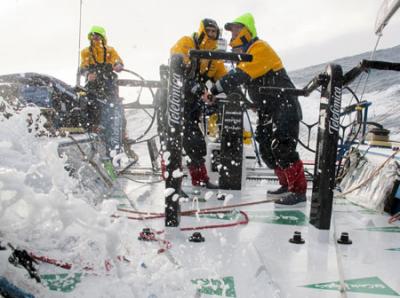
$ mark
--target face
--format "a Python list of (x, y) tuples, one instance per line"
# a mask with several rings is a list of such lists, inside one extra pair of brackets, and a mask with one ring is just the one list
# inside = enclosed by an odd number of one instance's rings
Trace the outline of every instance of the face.
[(212, 27), (206, 27), (205, 29), (206, 33), (209, 38), (214, 40), (217, 39), (218, 31), (216, 28)]
[(98, 41), (102, 40), (102, 36), (99, 34), (95, 33), (91, 33), (91, 39), (97, 41)]
[(232, 24), (231, 27), (232, 39), (233, 40), (237, 37), (244, 26), (240, 24)]

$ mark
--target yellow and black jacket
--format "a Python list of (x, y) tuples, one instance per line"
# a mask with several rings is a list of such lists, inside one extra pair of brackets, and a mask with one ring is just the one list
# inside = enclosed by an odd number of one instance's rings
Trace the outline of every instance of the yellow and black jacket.
[[(263, 111), (268, 114), (273, 114), (279, 109), (283, 109), (287, 112), (287, 116), (299, 120), (302, 118), (301, 109), (296, 96), (287, 96), (287, 98), (272, 98), (260, 93), (259, 88), (263, 86), (289, 88), (295, 88), (286, 71), (280, 58), (267, 42), (261, 40), (256, 37), (247, 41), (245, 38), (242, 38), (243, 43), (237, 46), (242, 48), (246, 54), (251, 54), (254, 59), (250, 62), (241, 62), (231, 71), (217, 82), (211, 90), (213, 94), (217, 94), (223, 92), (227, 94), (234, 92), (240, 92), (239, 86), (244, 85), (247, 89), (250, 98), (258, 109)], [(231, 45), (235, 45), (236, 40), (232, 40)]]
[(122, 60), (114, 48), (107, 45), (105, 40), (101, 41), (92, 41), (90, 47), (84, 48), (81, 52), (81, 63), (80, 67), (83, 71), (88, 70), (91, 66), (95, 66), (101, 64), (108, 64), (112, 66), (119, 64), (123, 64)]
[[(170, 53), (171, 55), (176, 54), (181, 54), (184, 56), (184, 60), (186, 64), (190, 64), (189, 55), (189, 51), (193, 49), (208, 50), (215, 50), (217, 47), (217, 40), (213, 40), (208, 37), (205, 31), (204, 23), (201, 21), (199, 31), (191, 36), (185, 36), (178, 40), (176, 44), (171, 48)], [(197, 78), (203, 81), (209, 80), (216, 81), (222, 77), (227, 73), (226, 69), (222, 60), (211, 60), (201, 59), (200, 64), (197, 70)]]
[(113, 71), (113, 66), (124, 63), (114, 48), (107, 46), (105, 38), (99, 41), (92, 40), (90, 46), (81, 51), (81, 59), (80, 72), (82, 75), (86, 75), (91, 72), (95, 72), (97, 76), (95, 81), (87, 82), (87, 88), (95, 92), (98, 97), (104, 97), (109, 99), (107, 100), (114, 100), (118, 95), (118, 89), (116, 81), (118, 76)]
[[(195, 78), (186, 78), (185, 81), (184, 91), (185, 97), (185, 117), (191, 119), (196, 119), (200, 116), (203, 103), (200, 99), (205, 87), (205, 83), (209, 80), (215, 82), (227, 74), (227, 71), (222, 60), (213, 60), (201, 59), (195, 70)], [(188, 67), (190, 66), (189, 51), (193, 49), (208, 50), (215, 50), (217, 47), (217, 41), (209, 38), (206, 33), (203, 20), (200, 24), (199, 31), (190, 36), (185, 36), (178, 40), (176, 44), (171, 48), (170, 53), (171, 55), (178, 54), (182, 54), (184, 57), (184, 61)]]

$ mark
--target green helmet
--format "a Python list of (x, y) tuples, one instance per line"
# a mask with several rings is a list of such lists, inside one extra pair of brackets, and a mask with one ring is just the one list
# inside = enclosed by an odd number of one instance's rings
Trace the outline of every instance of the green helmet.
[(91, 35), (95, 33), (100, 35), (104, 39), (106, 39), (106, 32), (104, 28), (99, 26), (92, 26), (92, 27), (88, 35), (88, 38), (90, 41)]
[(238, 17), (234, 20), (232, 22), (225, 24), (225, 29), (229, 31), (231, 31), (231, 26), (234, 24), (241, 24), (245, 26), (250, 32), (253, 38), (257, 37), (257, 32), (256, 30), (254, 18), (251, 13), (246, 13)]

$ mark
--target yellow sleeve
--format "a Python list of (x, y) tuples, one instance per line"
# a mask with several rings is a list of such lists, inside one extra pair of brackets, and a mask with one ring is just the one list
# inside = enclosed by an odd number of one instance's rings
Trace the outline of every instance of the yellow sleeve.
[(122, 60), (115, 49), (111, 47), (109, 50), (110, 54), (110, 59), (109, 63), (113, 65), (114, 66), (116, 64), (122, 64), (123, 66), (123, 62)]
[(194, 42), (192, 38), (188, 36), (185, 36), (180, 39), (177, 42), (171, 49), (170, 52), (171, 55), (176, 54), (183, 54), (184, 56), (184, 61), (185, 63), (189, 63), (189, 52), (190, 50), (195, 48), (195, 46)]
[(80, 68), (83, 69), (88, 68), (90, 64), (90, 59), (89, 50), (90, 49), (86, 48), (81, 51), (81, 59)]
[(217, 60), (213, 63), (215, 63), (216, 70), (214, 76), (211, 78), (215, 81), (219, 80), (221, 78), (227, 74), (227, 70), (224, 64), (223, 60)]
[(264, 41), (258, 40), (248, 49), (247, 53), (253, 55), (253, 59), (252, 62), (240, 62), (237, 67), (249, 75), (253, 79), (257, 78), (265, 74), (271, 70), (277, 71), (283, 68), (281, 60), (274, 50)]

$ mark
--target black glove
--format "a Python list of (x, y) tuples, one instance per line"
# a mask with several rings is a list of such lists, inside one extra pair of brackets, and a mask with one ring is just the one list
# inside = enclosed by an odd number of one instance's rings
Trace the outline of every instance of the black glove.
[(207, 88), (203, 85), (205, 84), (200, 83), (195, 80), (188, 80), (185, 85), (185, 90), (187, 94), (191, 94), (197, 97), (201, 97), (204, 92), (204, 90)]

